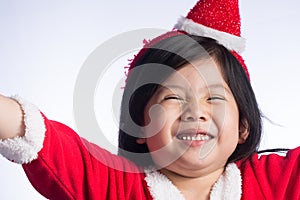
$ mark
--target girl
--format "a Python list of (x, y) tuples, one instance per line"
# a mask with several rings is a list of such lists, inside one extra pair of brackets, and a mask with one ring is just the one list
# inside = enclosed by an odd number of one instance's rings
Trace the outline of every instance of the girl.
[(246, 69), (240, 57), (220, 44), (221, 42), (211, 38), (185, 33), (186, 30), (176, 30), (155, 39), (142, 50), (132, 62), (123, 96), (119, 138), (119, 156), (114, 155), (77, 136), (71, 129), (60, 123), (49, 120), (33, 106), (19, 97), (9, 98), (0, 96), (0, 123), (1, 153), (9, 159), (22, 164), (27, 175), (32, 184), (41, 194), (50, 199), (241, 199), (300, 199), (299, 164), (299, 148), (289, 151), (285, 157), (275, 155), (259, 156), (256, 151), (261, 135), (261, 116), (251, 87)]

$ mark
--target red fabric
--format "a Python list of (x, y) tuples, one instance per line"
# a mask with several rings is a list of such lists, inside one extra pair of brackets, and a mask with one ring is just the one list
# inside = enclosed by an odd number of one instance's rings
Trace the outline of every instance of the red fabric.
[[(150, 194), (146, 188), (146, 184), (144, 181), (144, 173), (126, 173), (126, 171), (138, 171), (139, 169), (132, 163), (125, 159), (116, 156), (90, 143), (83, 143), (80, 137), (72, 130), (63, 124), (45, 119), (46, 127), (47, 130), (43, 148), (38, 155), (38, 159), (29, 164), (23, 166), (24, 170), (33, 186), (45, 197), (52, 200), (67, 200), (71, 199), (82, 200), (100, 200), (104, 199), (115, 200), (140, 200), (151, 199)], [(98, 151), (102, 158), (108, 162), (124, 169), (124, 171), (116, 170), (110, 168), (103, 164), (97, 159), (89, 153), (85, 145), (88, 145), (89, 150), (94, 151)]]
[(257, 154), (253, 155), (250, 160), (244, 161), (239, 161), (237, 164), (241, 171), (243, 188), (243, 192), (242, 199), (257, 199), (296, 200), (300, 200), (300, 147), (289, 151), (285, 157), (276, 154), (264, 155), (259, 158)]
[(250, 75), (248, 69), (242, 56), (236, 52), (235, 51), (231, 51), (231, 52), (239, 62), (243, 68), (246, 74), (246, 75), (250, 81)]
[[(217, 0), (219, 1), (211, 0), (199, 0), (196, 4), (190, 11), (187, 15), (186, 18), (190, 19), (197, 23), (216, 30), (230, 34), (240, 37), (241, 35), (241, 23), (239, 9), (239, 0)], [(250, 81), (250, 75), (248, 71), (247, 67), (241, 55), (234, 51), (231, 52), (237, 59), (240, 63), (249, 79)]]
[(174, 30), (167, 32), (158, 36), (151, 40), (146, 40), (145, 38), (143, 42), (144, 44), (143, 48), (139, 51), (137, 55), (135, 55), (133, 59), (131, 61), (128, 67), (125, 67), (125, 69), (128, 69), (128, 72), (125, 72), (126, 77), (127, 76), (131, 69), (136, 66), (136, 63), (145, 52), (154, 45), (159, 42), (165, 39), (173, 37), (181, 34), (185, 34), (184, 32), (175, 30)]
[[(43, 195), (48, 199), (57, 200), (82, 199), (95, 200), (93, 199), (102, 200), (106, 199), (113, 200), (141, 200), (152, 199), (145, 181), (145, 173), (130, 173), (125, 171), (139, 170), (135, 165), (125, 159), (112, 154), (94, 145), (83, 140), (72, 130), (63, 124), (45, 119), (46, 126), (47, 130), (43, 148), (39, 154), (38, 159), (29, 164), (23, 165), (25, 171), (33, 186)], [(278, 200), (283, 199), (291, 199), (295, 200), (300, 199), (300, 165), (299, 161), (300, 147), (289, 152), (286, 157), (274, 155), (263, 156), (259, 159), (257, 154), (253, 155), (249, 160), (236, 162), (242, 174), (242, 199), (274, 199)], [(125, 170), (116, 170), (98, 161), (100, 157), (106, 161), (110, 166), (114, 165)], [(87, 148), (91, 151), (97, 152), (97, 159), (91, 155)]]
[(191, 9), (186, 18), (193, 20), (195, 22), (214, 29), (231, 34), (238, 36), (242, 35), (240, 29), (241, 24), (239, 11), (238, 0), (199, 0), (195, 6)]

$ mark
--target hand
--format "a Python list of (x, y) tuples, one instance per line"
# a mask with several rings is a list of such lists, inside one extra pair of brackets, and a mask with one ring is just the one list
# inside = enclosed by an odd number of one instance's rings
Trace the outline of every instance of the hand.
[(0, 94), (0, 139), (15, 138), (13, 137), (19, 136), (23, 136), (25, 133), (25, 129), (23, 112), (20, 105), (14, 100), (10, 98), (4, 96)]

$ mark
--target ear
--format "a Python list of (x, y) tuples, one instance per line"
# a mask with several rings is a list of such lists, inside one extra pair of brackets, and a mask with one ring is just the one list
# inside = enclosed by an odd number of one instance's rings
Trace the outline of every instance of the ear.
[(137, 145), (138, 144), (142, 144), (146, 143), (146, 138), (139, 138), (137, 139), (136, 140)]
[(245, 143), (246, 139), (248, 138), (249, 134), (248, 122), (245, 120), (241, 120), (241, 121), (239, 129), (239, 138), (238, 143), (241, 144)]

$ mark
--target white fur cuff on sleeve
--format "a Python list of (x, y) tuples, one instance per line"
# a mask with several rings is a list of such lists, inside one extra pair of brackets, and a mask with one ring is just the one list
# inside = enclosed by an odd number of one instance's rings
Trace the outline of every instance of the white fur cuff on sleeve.
[(45, 135), (46, 127), (45, 129), (44, 119), (37, 107), (23, 99), (17, 96), (10, 97), (17, 101), (21, 106), (24, 113), (25, 133), (24, 137), (17, 137), (10, 139), (0, 140), (0, 154), (7, 158), (7, 159), (20, 164), (25, 164), (30, 162), (37, 158), (39, 152), (42, 148)]

